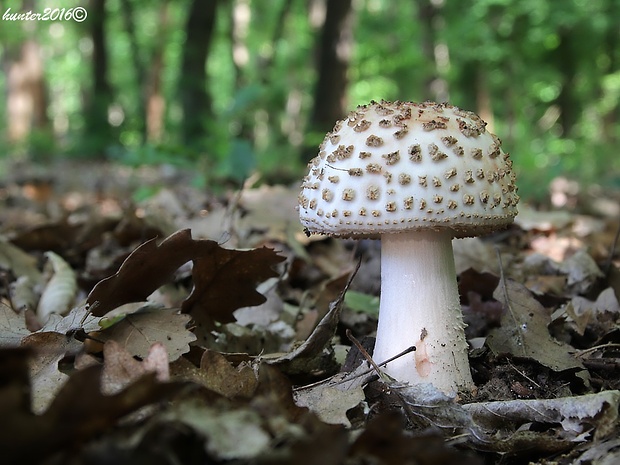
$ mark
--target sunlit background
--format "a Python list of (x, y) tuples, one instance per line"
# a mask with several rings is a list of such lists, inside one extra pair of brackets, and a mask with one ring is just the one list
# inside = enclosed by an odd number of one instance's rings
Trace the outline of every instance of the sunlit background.
[[(445, 101), (479, 113), (501, 138), (519, 173), (521, 194), (534, 198), (546, 195), (550, 181), (561, 176), (580, 185), (620, 186), (620, 160), (616, 146), (619, 140), (620, 56), (620, 3), (616, 0), (209, 0), (90, 0), (57, 2), (26, 0), (3, 3), (0, 28), (1, 84), (5, 104), (0, 106), (2, 160), (45, 164), (60, 157), (112, 161), (128, 165), (169, 164), (196, 170), (196, 181), (207, 186), (222, 183), (239, 183), (253, 174), (270, 183), (292, 183), (303, 174), (303, 167), (334, 122), (358, 105), (374, 100)], [(30, 11), (43, 14), (47, 7), (52, 21), (11, 20), (11, 15)], [(83, 23), (66, 17), (68, 9), (81, 6), (89, 13)]]

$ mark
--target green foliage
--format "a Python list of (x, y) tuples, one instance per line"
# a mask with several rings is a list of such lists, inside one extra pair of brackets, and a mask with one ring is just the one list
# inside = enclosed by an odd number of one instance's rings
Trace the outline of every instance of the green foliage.
[[(315, 45), (320, 37), (320, 2), (237, 0), (219, 2), (215, 32), (206, 65), (213, 115), (190, 115), (205, 120), (206, 133), (185, 147), (180, 140), (183, 120), (178, 91), (180, 65), (185, 43), (185, 27), (190, 1), (106, 0), (106, 40), (112, 103), (108, 109), (107, 128), (89, 128), (84, 109), (92, 99), (92, 43), (88, 21), (4, 22), (0, 31), (0, 52), (6, 64), (16, 57), (23, 41), (35, 39), (42, 48), (52, 130), (34, 131), (27, 141), (9, 148), (8, 152), (43, 157), (58, 153), (73, 156), (105, 155), (128, 164), (167, 163), (194, 168), (210, 184), (222, 181), (240, 183), (256, 170), (269, 179), (294, 179), (302, 175), (301, 148), (318, 146), (324, 135), (306, 131), (316, 77)], [(503, 139), (505, 149), (511, 152), (521, 179), (521, 191), (527, 195), (543, 195), (549, 180), (560, 173), (585, 182), (614, 182), (614, 173), (620, 172), (620, 161), (613, 148), (619, 139), (620, 95), (620, 32), (617, 27), (620, 5), (616, 0), (463, 0), (456, 2), (358, 0), (354, 3), (354, 47), (349, 72), (348, 106), (352, 108), (373, 99), (423, 100), (436, 97), (437, 84), (442, 82), (450, 102), (493, 118), (491, 129)], [(161, 48), (160, 92), (165, 104), (161, 136), (146, 138), (145, 100), (155, 56)], [(435, 18), (427, 25), (419, 5), (436, 5)], [(55, 6), (44, 0), (35, 0), (33, 11)], [(0, 87), (6, 92), (9, 85), (6, 75), (0, 75)], [(235, 29), (234, 18), (242, 22), (249, 15), (246, 28)], [(68, 0), (62, 7), (83, 6), (75, 0)], [(25, 7), (18, 1), (12, 9), (21, 12)], [(134, 25), (134, 36), (128, 31), (128, 20)], [(133, 12), (130, 18), (125, 14), (126, 4)], [(9, 118), (3, 106), (0, 119)], [(136, 62), (148, 76), (141, 77)]]
[(380, 297), (375, 296), (348, 289), (345, 295), (345, 305), (350, 309), (357, 312), (364, 313), (377, 318), (379, 314), (379, 309)]

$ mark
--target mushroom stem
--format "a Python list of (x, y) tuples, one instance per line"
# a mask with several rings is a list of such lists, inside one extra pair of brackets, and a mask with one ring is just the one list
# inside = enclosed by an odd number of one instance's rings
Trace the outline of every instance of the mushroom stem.
[(469, 367), (468, 352), (457, 284), (450, 230), (442, 231), (431, 230), (382, 235), (380, 315), (373, 358), (379, 364), (414, 344), (417, 350), (387, 364), (386, 372), (399, 381), (413, 383), (430, 383), (447, 394), (454, 395), (460, 390), (471, 390), (474, 386)]

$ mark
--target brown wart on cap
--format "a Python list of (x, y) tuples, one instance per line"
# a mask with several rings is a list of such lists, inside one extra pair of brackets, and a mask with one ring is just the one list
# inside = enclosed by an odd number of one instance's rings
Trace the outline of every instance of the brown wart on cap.
[(413, 383), (428, 382), (449, 394), (473, 388), (457, 287), (451, 239), (487, 233), (510, 225), (517, 213), (518, 195), (511, 161), (501, 148), (501, 140), (486, 130), (486, 123), (475, 114), (447, 104), (380, 101), (360, 106), (344, 120), (338, 122), (321, 144), (318, 156), (311, 161), (299, 197), (300, 221), (309, 232), (344, 237), (382, 238), (381, 308), (374, 357), (379, 364), (415, 344), (418, 348), (414, 355), (406, 355), (387, 364), (385, 371), (396, 379)]

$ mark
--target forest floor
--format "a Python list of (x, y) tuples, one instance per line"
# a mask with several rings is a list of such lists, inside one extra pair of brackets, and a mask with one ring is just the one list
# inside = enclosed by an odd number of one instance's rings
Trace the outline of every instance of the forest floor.
[(5, 427), (0, 439), (3, 463), (88, 464), (423, 464), (620, 464), (618, 409), (620, 400), (620, 255), (618, 248), (620, 193), (583, 188), (564, 180), (554, 181), (548, 202), (534, 206), (523, 202), (514, 227), (489, 237), (456, 240), (453, 245), (476, 391), (452, 399), (427, 386), (404, 386), (375, 371), (365, 360), (376, 328), (380, 282), (380, 242), (306, 237), (296, 215), (298, 187), (246, 185), (242, 190), (216, 193), (193, 188), (190, 175), (171, 168), (130, 168), (104, 164), (95, 165), (64, 163), (47, 170), (16, 166), (0, 186), (0, 415)]

